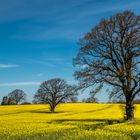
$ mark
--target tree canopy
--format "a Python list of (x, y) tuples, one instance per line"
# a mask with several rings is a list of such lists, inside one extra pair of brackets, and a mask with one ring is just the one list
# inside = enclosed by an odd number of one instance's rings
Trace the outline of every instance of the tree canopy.
[(81, 47), (77, 56), (74, 60), (74, 63), (77, 67), (77, 71), (75, 72), (75, 76), (80, 82), (80, 86), (84, 88), (91, 86), (94, 88), (93, 91), (101, 88), (104, 84), (108, 84), (112, 86), (112, 91), (110, 96), (124, 96), (126, 101), (126, 112), (127, 120), (133, 120), (134, 116), (134, 111), (133, 101), (136, 96), (140, 93), (140, 66), (139, 68), (140, 60), (140, 16), (135, 15), (132, 11), (125, 11), (124, 12), (116, 14), (107, 19), (103, 19), (84, 36), (84, 38), (80, 40)]
[(26, 96), (26, 95), (23, 90), (19, 89), (15, 89), (15, 90), (8, 94), (8, 96), (12, 101), (13, 102), (16, 104), (17, 104), (25, 100)]
[(68, 83), (64, 80), (59, 78), (55, 78), (44, 82), (40, 85), (40, 87), (37, 92), (34, 96), (34, 99), (36, 102), (47, 103), (50, 105), (50, 111), (53, 113), (55, 111), (55, 107), (60, 103), (76, 95), (77, 93), (77, 88), (76, 86), (67, 84)]

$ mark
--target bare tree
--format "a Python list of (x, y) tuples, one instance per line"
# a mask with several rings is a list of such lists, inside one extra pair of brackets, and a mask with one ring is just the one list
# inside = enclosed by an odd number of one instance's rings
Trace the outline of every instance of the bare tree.
[(78, 97), (77, 96), (73, 96), (68, 100), (72, 103), (77, 103), (78, 101)]
[(55, 111), (55, 109), (58, 104), (71, 97), (77, 94), (77, 87), (73, 85), (72, 87), (72, 85), (68, 85), (65, 80), (58, 78), (54, 78), (56, 79), (52, 79), (44, 82), (40, 85), (40, 87), (37, 92), (34, 96), (34, 100), (37, 102), (44, 103), (48, 103), (50, 106), (50, 110), (53, 114)]
[(26, 96), (26, 95), (23, 90), (19, 89), (17, 89), (8, 94), (8, 97), (11, 98), (12, 101), (16, 104), (20, 103), (20, 102), (25, 100)]
[(95, 96), (98, 91), (96, 88), (96, 91), (92, 91), (89, 93), (89, 97), (87, 98), (82, 99), (82, 102), (91, 103), (98, 103), (98, 98), (96, 97)]
[(83, 99), (82, 102), (91, 103), (98, 103), (98, 99), (95, 97), (91, 96), (86, 99)]
[(81, 47), (77, 56), (74, 60), (74, 64), (77, 66), (77, 70), (75, 73), (75, 77), (80, 81), (80, 85), (84, 88), (91, 86), (94, 88), (102, 88), (105, 83), (110, 85), (113, 87), (110, 96), (124, 96), (126, 101), (126, 120), (134, 120), (134, 107), (133, 103), (134, 99), (140, 92), (140, 66), (139, 68), (140, 60), (140, 16), (135, 15), (132, 11), (125, 11), (122, 13), (118, 13), (114, 15), (107, 19), (102, 19), (99, 24), (94, 27), (90, 32), (86, 34), (84, 38), (80, 40)]

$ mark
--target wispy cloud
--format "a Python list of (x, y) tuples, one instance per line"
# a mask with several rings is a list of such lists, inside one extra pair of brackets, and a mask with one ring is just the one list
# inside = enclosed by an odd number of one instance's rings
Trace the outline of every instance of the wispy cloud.
[[(48, 19), (45, 17), (49, 17), (49, 19), (53, 20), (55, 16), (55, 18), (56, 19), (62, 16), (67, 12), (74, 7), (79, 5), (79, 1), (75, 1), (71, 2), (72, 1), (66, 1), (60, 0), (59, 2), (54, 0), (43, 0), (40, 2), (41, 1), (30, 0), (30, 2), (26, 0), (18, 1), (20, 0), (15, 0), (13, 1), (9, 0), (3, 1), (5, 0), (1, 0), (0, 3), (0, 22), (5, 22), (12, 21), (23, 20), (31, 18), (39, 18), (40, 20), (43, 18)], [(86, 0), (80, 0), (80, 3), (85, 3)], [(58, 16), (55, 15), (60, 15)]]
[(19, 67), (19, 65), (9, 64), (0, 64), (0, 68), (12, 68)]
[(1, 87), (6, 86), (33, 86), (40, 85), (42, 83), (40, 82), (16, 82), (14, 83), (0, 83), (0, 85)]
[[(4, 14), (7, 13), (7, 16), (3, 16), (0, 14), (0, 18), (2, 16), (0, 20), (4, 18), (4, 17), (8, 20), (29, 19), (32, 21), (28, 23), (23, 25), (19, 26), (19, 30), (15, 33), (10, 36), (10, 38), (21, 40), (43, 41), (50, 40), (60, 40), (62, 39), (75, 41), (85, 34), (93, 24), (95, 24), (96, 20), (98, 20), (98, 16), (102, 18), (106, 16), (108, 12), (111, 14), (117, 11), (119, 11), (129, 9), (134, 9), (135, 7), (136, 11), (138, 11), (140, 2), (139, 0), (132, 1), (128, 0), (128, 2), (124, 1), (118, 1), (114, 3), (114, 1), (112, 0), (105, 2), (107, 1), (88, 0), (84, 0), (69, 2), (65, 2), (60, 0), (60, 2), (54, 2), (42, 0), (42, 2), (35, 2), (31, 0), (31, 4), (35, 5), (33, 6), (29, 4), (29, 7), (26, 7), (26, 3), (27, 4), (25, 0), (21, 1), (24, 3), (22, 3), (16, 0), (16, 4), (12, 4), (13, 8), (10, 4), (10, 7), (4, 9), (9, 9), (9, 10), (5, 12), (1, 11), (0, 13), (4, 13)], [(15, 7), (21, 7), (19, 8), (23, 10), (17, 11)], [(14, 18), (13, 15), (17, 15)], [(9, 6), (5, 4), (4, 6)], [(39, 9), (40, 10), (35, 10), (35, 9)], [(52, 5), (53, 2), (53, 7)], [(50, 5), (52, 6), (47, 6)]]
[(31, 58), (24, 58), (24, 62), (23, 60), (24, 63), (34, 64), (45, 65), (43, 66), (54, 67), (52, 68), (56, 67), (56, 65), (52, 63), (47, 61), (48, 60), (44, 61), (46, 60), (42, 60)]

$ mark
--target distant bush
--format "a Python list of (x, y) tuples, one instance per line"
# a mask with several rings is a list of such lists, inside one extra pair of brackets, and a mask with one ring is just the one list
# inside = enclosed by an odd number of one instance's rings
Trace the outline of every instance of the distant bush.
[[(125, 100), (114, 100), (108, 103), (116, 103), (121, 104), (125, 104)], [(140, 99), (137, 99), (135, 100), (134, 101), (135, 104), (140, 104)]]
[(136, 104), (140, 104), (140, 99), (137, 99), (133, 102)]
[(20, 104), (23, 105), (29, 105), (33, 103), (28, 102), (24, 102)]
[(94, 98), (89, 97), (89, 98), (81, 100), (83, 101), (81, 102), (88, 103), (98, 103), (98, 99), (94, 97)]
[(1, 105), (15, 105), (15, 101), (14, 103), (13, 101), (10, 97), (6, 96), (4, 96), (2, 100)]

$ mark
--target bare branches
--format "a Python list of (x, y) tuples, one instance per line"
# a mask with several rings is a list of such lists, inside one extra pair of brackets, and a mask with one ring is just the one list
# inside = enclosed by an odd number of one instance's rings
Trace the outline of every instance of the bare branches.
[(64, 100), (69, 98), (77, 94), (77, 90), (78, 90), (77, 86), (73, 85), (69, 85), (62, 79), (57, 78), (53, 79), (46, 81), (41, 84), (39, 89), (38, 90), (38, 91), (34, 96), (35, 101), (43, 103), (47, 103), (51, 106), (50, 107), (51, 112), (54, 112), (55, 111), (55, 107), (60, 103), (64, 101)]
[(98, 83), (107, 83), (118, 89), (114, 94), (118, 93), (124, 95), (127, 101), (133, 99), (140, 91), (139, 85), (140, 81), (138, 79), (137, 75), (140, 71), (140, 67), (138, 67), (140, 58), (140, 16), (136, 16), (133, 12), (127, 11), (122, 13), (118, 13), (112, 16), (108, 19), (104, 19), (89, 32), (86, 34), (84, 38), (80, 40), (80, 45), (82, 46), (77, 56), (74, 60), (74, 64), (79, 67), (75, 73), (75, 77), (79, 80), (81, 85), (85, 88), (90, 86), (94, 86)]
[(19, 104), (18, 103), (25, 100), (26, 96), (26, 95), (23, 90), (19, 89), (15, 89), (15, 90), (8, 94), (8, 96), (15, 104)]

